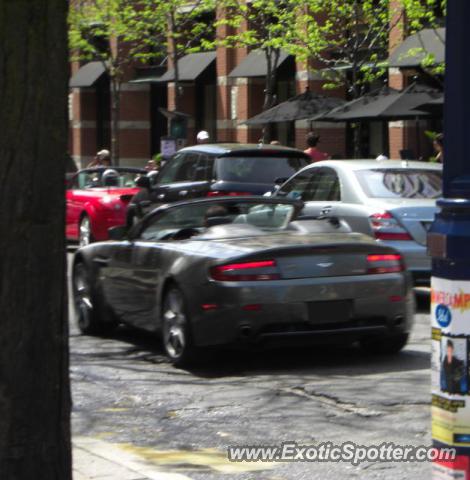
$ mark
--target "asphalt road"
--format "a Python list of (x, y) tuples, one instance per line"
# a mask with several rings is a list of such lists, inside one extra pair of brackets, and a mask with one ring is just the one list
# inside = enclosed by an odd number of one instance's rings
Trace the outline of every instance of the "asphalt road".
[(357, 349), (320, 348), (251, 353), (245, 352), (219, 354), (210, 363), (193, 371), (177, 370), (166, 361), (157, 338), (121, 326), (112, 338), (85, 337), (79, 334), (71, 317), (70, 347), (73, 400), (73, 432), (75, 436), (98, 438), (138, 455), (170, 472), (182, 474), (179, 478), (200, 479), (254, 479), (267, 480), (296, 479), (427, 479), (431, 477), (429, 463), (365, 463), (355, 466), (345, 463), (292, 462), (278, 463), (249, 462), (231, 463), (226, 460), (226, 447), (240, 445), (278, 445), (292, 440), (303, 446), (328, 441), (338, 444), (349, 441), (364, 445), (379, 445), (385, 441), (403, 445), (430, 445), (430, 401), (429, 367), (430, 333), (426, 295), (420, 294), (421, 301), (411, 342), (402, 353), (394, 356), (366, 356)]

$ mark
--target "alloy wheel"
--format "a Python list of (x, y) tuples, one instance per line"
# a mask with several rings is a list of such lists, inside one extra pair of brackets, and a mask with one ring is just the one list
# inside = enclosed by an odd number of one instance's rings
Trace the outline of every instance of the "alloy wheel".
[(74, 290), (76, 307), (77, 323), (80, 330), (84, 333), (92, 329), (92, 319), (93, 307), (91, 297), (91, 292), (85, 267), (80, 264), (75, 267), (74, 284)]
[(80, 222), (79, 229), (79, 246), (82, 247), (90, 244), (91, 242), (92, 235), (91, 234), (91, 225), (90, 220), (88, 216), (84, 216)]
[(187, 320), (184, 308), (184, 300), (180, 291), (176, 289), (171, 289), (165, 297), (163, 312), (163, 338), (165, 349), (169, 356), (173, 359), (179, 359), (184, 353), (187, 346), (187, 338), (186, 334), (187, 324)]

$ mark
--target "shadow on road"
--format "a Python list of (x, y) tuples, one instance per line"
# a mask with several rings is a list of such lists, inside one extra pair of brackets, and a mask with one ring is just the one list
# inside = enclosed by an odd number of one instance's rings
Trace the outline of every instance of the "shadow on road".
[[(203, 378), (215, 378), (235, 376), (268, 375), (278, 375), (290, 373), (324, 375), (358, 375), (429, 369), (429, 353), (414, 350), (412, 344), (402, 352), (394, 355), (367, 355), (356, 346), (341, 347), (337, 346), (314, 346), (298, 348), (248, 349), (229, 349), (222, 351), (211, 351), (196, 367), (186, 370), (192, 375)], [(72, 361), (91, 364), (108, 364), (114, 368), (132, 369), (137, 366), (146, 370), (149, 365), (163, 365), (171, 369), (178, 370), (170, 365), (163, 352), (158, 338), (147, 333), (121, 326), (113, 335), (106, 338), (98, 338), (82, 337), (87, 344), (86, 349), (74, 348), (71, 353)]]

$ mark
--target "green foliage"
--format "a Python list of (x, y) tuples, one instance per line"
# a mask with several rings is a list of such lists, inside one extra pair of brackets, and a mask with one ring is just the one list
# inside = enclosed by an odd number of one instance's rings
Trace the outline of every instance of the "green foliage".
[(217, 44), (232, 47), (246, 47), (265, 50), (270, 49), (283, 49), (287, 44), (286, 38), (289, 31), (295, 26), (295, 11), (291, 8), (290, 1), (268, 0), (254, 0), (248, 3), (237, 0), (221, 0), (217, 2), (218, 8), (225, 13), (219, 16), (217, 25), (225, 25), (231, 27), (232, 33), (217, 39)]
[(69, 16), (69, 43), (74, 59), (87, 60), (100, 60), (104, 62), (111, 76), (122, 74), (123, 66), (136, 60), (146, 63), (156, 59), (163, 60), (167, 55), (168, 50), (175, 49), (178, 59), (185, 54), (201, 50), (201, 38), (210, 36), (215, 27), (205, 21), (205, 15), (213, 11), (215, 7), (215, 0), (201, 0), (188, 4), (187, 0), (88, 0), (71, 2)]
[(216, 7), (215, 0), (199, 0), (191, 2), (184, 0), (133, 0), (134, 7), (131, 16), (131, 28), (127, 36), (127, 40), (133, 43), (133, 53), (144, 62), (165, 56), (167, 52), (171, 52), (173, 59), (178, 59), (187, 54), (204, 50), (208, 41), (212, 40), (214, 33), (214, 23), (209, 21)]
[(402, 17), (401, 13), (397, 14), (391, 9), (389, 0), (298, 0), (296, 20), (298, 26), (292, 33), (289, 50), (300, 59), (306, 61), (313, 59), (313, 63), (331, 87), (346, 85), (352, 96), (356, 97), (363, 93), (363, 87), (385, 74), (385, 68), (379, 62), (386, 57), (390, 30)]
[(123, 53), (130, 26), (131, 14), (133, 8), (131, 0), (87, 0), (86, 2), (80, 1), (71, 2), (68, 19), (69, 27), (69, 46), (74, 60), (99, 60), (103, 62), (110, 76), (117, 78), (122, 75), (122, 66), (132, 59)]
[[(409, 24), (412, 33), (425, 27), (437, 25), (438, 19), (436, 7), (441, 4), (445, 11), (445, 0), (402, 0), (392, 3), (388, 0), (289, 0), (291, 10), (296, 12), (296, 27), (287, 31), (288, 37), (287, 50), (301, 60), (310, 62), (310, 68), (319, 71), (326, 82), (326, 88), (332, 88), (345, 85), (352, 96), (357, 97), (363, 93), (366, 86), (385, 75), (387, 71), (384, 61), (388, 57), (389, 38), (391, 30)], [(424, 67), (434, 64), (432, 55), (427, 54), (423, 62)]]
[(276, 86), (276, 71), (279, 64), (280, 55), (282, 50), (287, 51), (288, 42), (296, 23), (295, 21), (296, 11), (292, 8), (291, 0), (253, 0), (249, 2), (237, 0), (217, 0), (217, 6), (220, 12), (216, 23), (217, 27), (225, 27), (223, 36), (218, 36), (212, 44), (228, 47), (236, 47), (247, 48), (251, 50), (260, 50), (264, 52), (267, 65), (267, 73), (265, 81), (265, 92), (264, 109), (271, 107), (274, 102), (274, 94)]

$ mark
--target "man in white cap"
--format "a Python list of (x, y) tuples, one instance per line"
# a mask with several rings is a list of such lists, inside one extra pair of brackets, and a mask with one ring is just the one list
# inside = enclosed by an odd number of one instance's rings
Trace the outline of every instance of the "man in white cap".
[(203, 130), (201, 130), (197, 135), (197, 142), (198, 144), (202, 144), (209, 143), (209, 134), (207, 131)]
[(93, 161), (88, 164), (87, 168), (93, 167), (97, 167), (101, 166), (108, 167), (111, 165), (111, 158), (110, 153), (107, 149), (103, 149), (99, 151), (98, 151)]

